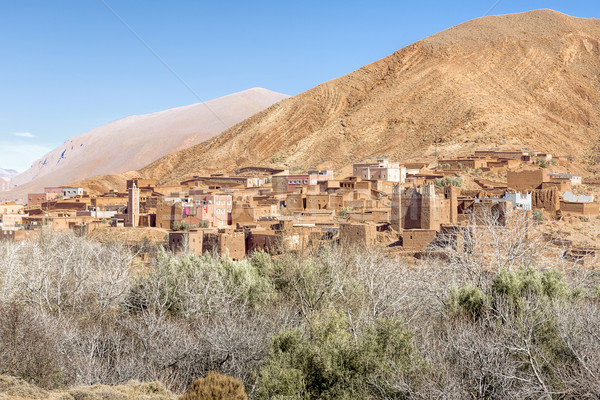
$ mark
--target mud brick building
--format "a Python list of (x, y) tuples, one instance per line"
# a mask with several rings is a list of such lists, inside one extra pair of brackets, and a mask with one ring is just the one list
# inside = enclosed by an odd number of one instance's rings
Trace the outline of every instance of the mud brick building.
[(204, 233), (200, 230), (191, 230), (187, 231), (169, 231), (169, 246), (170, 250), (176, 253), (189, 252), (197, 255), (201, 255), (203, 251), (203, 239)]
[(342, 223), (339, 227), (339, 241), (342, 246), (347, 247), (353, 247), (366, 248), (374, 246), (377, 242), (377, 230), (376, 225), (369, 224), (347, 223)]
[(207, 252), (214, 253), (221, 256), (227, 256), (234, 260), (240, 260), (244, 258), (246, 254), (246, 246), (245, 233), (241, 230), (230, 229), (221, 229), (212, 232), (208, 231), (204, 231), (203, 244), (203, 252)]

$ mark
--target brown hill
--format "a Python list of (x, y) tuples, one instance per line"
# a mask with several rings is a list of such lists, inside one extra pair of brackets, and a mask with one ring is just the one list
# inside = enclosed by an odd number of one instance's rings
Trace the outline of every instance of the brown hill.
[(161, 158), (140, 171), (144, 176), (158, 178), (162, 181), (176, 181), (199, 171), (227, 171), (245, 165), (278, 163), (292, 168), (339, 167), (370, 156), (387, 155), (397, 160), (432, 155), (436, 151), (454, 153), (474, 148), (529, 146), (538, 150), (574, 156), (579, 164), (597, 160), (593, 151), (598, 148), (600, 116), (598, 97), (600, 93), (600, 20), (571, 17), (551, 10), (539, 10), (518, 14), (486, 17), (470, 21), (424, 39), (345, 76), (322, 84), (297, 96), (281, 101), (206, 142)]

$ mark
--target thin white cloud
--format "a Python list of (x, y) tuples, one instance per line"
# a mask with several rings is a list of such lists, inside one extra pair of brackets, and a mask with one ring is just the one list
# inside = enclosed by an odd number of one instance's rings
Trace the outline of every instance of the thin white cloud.
[(36, 136), (29, 132), (11, 132), (8, 134), (15, 136), (25, 138), (36, 138)]
[(22, 172), (30, 168), (35, 161), (53, 149), (43, 145), (33, 144), (25, 142), (14, 142), (0, 141), (0, 168), (7, 169), (14, 169), (20, 172)]

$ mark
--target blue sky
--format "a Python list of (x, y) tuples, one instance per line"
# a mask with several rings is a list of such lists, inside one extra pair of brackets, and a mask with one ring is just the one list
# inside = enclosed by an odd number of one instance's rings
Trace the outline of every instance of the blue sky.
[[(548, 7), (578, 17), (600, 17), (600, 4), (597, 0), (547, 1), (487, 0), (454, 2), (442, 1), (403, 2), (399, 1), (231, 1), (227, 2), (130, 0), (0, 0), (0, 168), (27, 169), (33, 161), (68, 138), (127, 115), (147, 113), (207, 100), (256, 86), (294, 95), (388, 55), (405, 46), (432, 34), (468, 20), (488, 14), (504, 14)], [(103, 2), (109, 5), (197, 94), (197, 98), (113, 15)]]

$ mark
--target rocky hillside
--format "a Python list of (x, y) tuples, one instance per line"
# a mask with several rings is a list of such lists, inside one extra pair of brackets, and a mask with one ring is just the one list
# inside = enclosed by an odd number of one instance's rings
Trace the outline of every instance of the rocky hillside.
[(132, 116), (115, 121), (69, 139), (62, 145), (36, 161), (30, 169), (12, 178), (12, 183), (19, 186), (5, 196), (17, 198), (29, 192), (40, 191), (44, 186), (65, 185), (90, 177), (103, 174), (116, 174), (138, 169), (167, 154), (195, 145), (213, 137), (221, 132), (279, 101), (289, 96), (261, 88), (254, 88), (210, 101), (139, 116)]
[(599, 146), (600, 107), (598, 101), (600, 93), (600, 20), (575, 18), (547, 9), (518, 14), (486, 17), (470, 21), (424, 39), (345, 76), (328, 82), (272, 106), (208, 141), (161, 158), (140, 171), (143, 175), (173, 182), (200, 171), (228, 171), (240, 166), (274, 163), (292, 168), (337, 167), (375, 155), (388, 155), (396, 160), (431, 155), (438, 151), (446, 154), (493, 146), (519, 148), (525, 146), (562, 155), (571, 155), (582, 165), (595, 163)]

